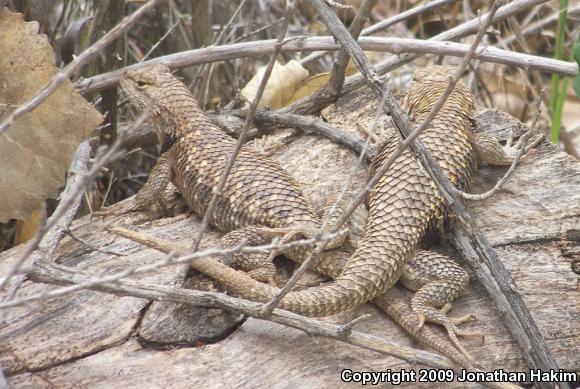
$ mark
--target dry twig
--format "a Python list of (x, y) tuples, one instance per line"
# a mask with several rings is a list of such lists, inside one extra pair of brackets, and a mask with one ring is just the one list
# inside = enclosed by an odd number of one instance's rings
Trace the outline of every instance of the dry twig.
[(340, 326), (326, 322), (304, 317), (285, 310), (275, 309), (267, 319), (256, 314), (262, 304), (240, 299), (234, 298), (221, 293), (209, 292), (151, 284), (130, 280), (118, 280), (113, 283), (91, 283), (95, 280), (102, 277), (81, 272), (78, 269), (43, 263), (36, 266), (30, 277), (37, 282), (85, 285), (89, 285), (89, 289), (122, 296), (131, 296), (143, 298), (153, 301), (160, 300), (190, 305), (221, 308), (289, 326), (306, 332), (311, 335), (335, 338), (341, 341), (407, 360), (411, 362), (442, 368), (451, 368), (455, 366), (446, 358), (436, 354), (401, 346), (379, 337), (354, 331), (346, 338), (340, 336), (339, 332)]
[[(456, 0), (436, 0), (428, 2), (427, 4), (419, 5), (406, 11), (397, 14), (362, 30), (360, 35), (363, 36), (372, 35), (377, 32), (384, 30), (395, 24), (399, 23), (413, 17), (451, 3)], [(322, 57), (328, 53), (324, 51), (319, 52), (315, 52), (300, 60), (301, 65), (305, 65), (313, 61)]]
[[(238, 43), (180, 52), (157, 58), (90, 78), (77, 81), (74, 87), (82, 94), (92, 93), (112, 86), (119, 82), (124, 72), (128, 69), (138, 69), (154, 63), (162, 63), (173, 69), (181, 68), (197, 64), (270, 54), (276, 49), (276, 40), (259, 41)], [(422, 40), (402, 38), (370, 37), (361, 37), (358, 42), (364, 50), (375, 51), (392, 52), (407, 59), (399, 61), (388, 60), (375, 66), (377, 73), (383, 74), (407, 63), (418, 57), (414, 54), (403, 55), (404, 53), (433, 54), (462, 57), (466, 54), (470, 46), (465, 44), (435, 40)], [(577, 65), (569, 62), (503, 50), (489, 46), (478, 49), (473, 57), (484, 61), (498, 63), (523, 68), (556, 73), (568, 76), (575, 76), (578, 71)], [(341, 46), (330, 37), (297, 37), (292, 41), (286, 42), (280, 52), (303, 52), (319, 50), (338, 50)], [(361, 75), (348, 77), (343, 94), (350, 92), (365, 84)]]
[[(42, 292), (18, 299), (13, 300), (0, 303), (0, 310), (3, 309), (25, 305), (37, 301), (47, 300), (68, 295), (74, 292), (92, 288), (104, 284), (118, 281), (132, 275), (143, 274), (153, 272), (161, 268), (175, 265), (192, 263), (190, 261), (200, 260), (207, 258), (226, 258), (234, 254), (241, 253), (247, 253), (247, 254), (268, 252), (272, 250), (281, 250), (312, 246), (319, 242), (331, 240), (337, 236), (337, 234), (329, 234), (318, 238), (299, 240), (287, 243), (273, 242), (265, 245), (253, 246), (248, 246), (241, 244), (235, 247), (224, 249), (208, 249), (199, 251), (178, 257), (175, 256), (174, 247), (169, 245), (166, 251), (168, 254), (163, 260), (150, 264), (124, 270), (110, 274), (92, 278), (89, 281), (51, 290), (47, 292)], [(34, 271), (34, 267), (28, 267), (20, 269), (20, 273)], [(185, 248), (177, 247), (175, 252), (188, 252)], [(116, 233), (122, 232), (127, 230), (113, 228), (112, 231)]]
[[(452, 41), (476, 33), (481, 28), (482, 20), (486, 20), (488, 14), (484, 14), (479, 18), (475, 18), (439, 34), (426, 41), (426, 42), (445, 41)], [(531, 8), (546, 2), (548, 0), (513, 0), (499, 8), (492, 19), (492, 23), (496, 23), (518, 14), (523, 11)], [(378, 74), (383, 74), (389, 72), (414, 60), (420, 56), (412, 54), (402, 54), (396, 57), (390, 58), (382, 62), (375, 65), (375, 69)], [(365, 78), (360, 75), (352, 77), (345, 85), (343, 93), (348, 93), (366, 83)], [(484, 59), (476, 55), (476, 59)], [(577, 73), (577, 68), (572, 72)], [(510, 63), (509, 65), (517, 66)]]

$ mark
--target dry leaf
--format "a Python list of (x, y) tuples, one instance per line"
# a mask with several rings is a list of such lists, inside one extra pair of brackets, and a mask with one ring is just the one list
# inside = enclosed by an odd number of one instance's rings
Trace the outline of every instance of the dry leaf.
[[(329, 72), (324, 72), (308, 78), (303, 81), (300, 86), (286, 103), (287, 106), (305, 97), (313, 94), (323, 87), (329, 82), (331, 73)], [(350, 59), (345, 72), (346, 76), (351, 76), (358, 72), (355, 64)]]
[[(73, 90), (72, 82), (67, 81), (50, 97), (33, 111), (17, 120), (7, 132), (0, 136), (0, 215), (0, 221), (6, 221), (13, 218), (24, 219), (46, 199), (57, 196), (59, 187), (64, 183), (66, 170), (78, 144), (98, 126), (102, 119), (101, 115), (86, 101)], [(17, 106), (27, 101), (52, 79), (56, 72), (53, 51), (45, 35), (38, 35), (38, 22), (24, 22), (21, 14), (14, 14), (5, 9), (0, 12), (0, 96), (0, 122), (4, 120)]]
[(326, 73), (321, 73), (306, 79), (291, 97), (288, 102), (288, 106), (289, 105), (305, 97), (309, 96), (313, 94), (323, 87), (329, 82), (331, 74), (328, 72), (324, 72)]
[[(275, 64), (271, 75), (269, 79), (260, 102), (259, 107), (266, 106), (272, 109), (278, 109), (285, 106), (300, 84), (308, 75), (308, 71), (302, 67), (298, 61), (292, 60), (285, 65)], [(241, 94), (251, 102), (256, 95), (260, 83), (265, 72), (266, 67), (262, 67), (257, 72), (241, 91)]]

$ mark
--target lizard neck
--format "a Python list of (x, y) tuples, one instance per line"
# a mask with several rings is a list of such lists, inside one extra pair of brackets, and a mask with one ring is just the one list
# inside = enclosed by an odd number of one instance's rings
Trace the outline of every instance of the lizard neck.
[(170, 85), (164, 89), (163, 96), (157, 99), (156, 109), (154, 111), (154, 120), (157, 131), (163, 134), (166, 139), (172, 139), (173, 142), (177, 139), (199, 127), (205, 127), (211, 123), (205, 112), (201, 109), (189, 90), (180, 82), (177, 81), (174, 85)]
[[(407, 110), (413, 112), (413, 116), (416, 122), (420, 123), (425, 120), (447, 86), (447, 82), (433, 81), (426, 80), (420, 83), (415, 83), (407, 95), (405, 103)], [(463, 83), (459, 82), (455, 86), (454, 90), (447, 99), (440, 111), (439, 117), (455, 117), (459, 116), (467, 121), (471, 121), (472, 114), (475, 110), (475, 103), (471, 93)], [(465, 134), (469, 132), (471, 126), (456, 126), (456, 130)]]

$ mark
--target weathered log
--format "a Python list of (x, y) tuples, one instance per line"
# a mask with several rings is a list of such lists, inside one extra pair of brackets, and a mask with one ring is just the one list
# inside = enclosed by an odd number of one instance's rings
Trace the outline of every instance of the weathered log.
[[(417, 368), (397, 359), (328, 339), (312, 338), (297, 330), (250, 318), (232, 334), (227, 333), (238, 324), (223, 326), (226, 338), (208, 346), (161, 350), (139, 343), (144, 331), (143, 320), (149, 304), (144, 299), (116, 296), (90, 291), (82, 291), (66, 297), (7, 310), (7, 325), (0, 330), (0, 359), (13, 387), (54, 385), (59, 387), (88, 386), (92, 387), (153, 386), (253, 387), (260, 386), (289, 387), (325, 387), (341, 385), (340, 373), (345, 367), (357, 371), (381, 371)], [(469, 211), (490, 241), (514, 279), (559, 366), (565, 370), (580, 372), (580, 326), (580, 294), (577, 287), (578, 277), (571, 269), (580, 259), (579, 238), (580, 214), (580, 163), (553, 146), (543, 142), (536, 154), (521, 164), (503, 189), (489, 200), (469, 203)], [(60, 245), (58, 262), (97, 274), (161, 260), (164, 255), (123, 239), (116, 239), (103, 228), (110, 222), (120, 223), (175, 241), (190, 242), (199, 224), (197, 217), (176, 217), (133, 226), (136, 215), (110, 221), (79, 219), (72, 227), (73, 233), (98, 248), (104, 248), (126, 255), (117, 257), (96, 251), (68, 238)], [(357, 157), (349, 150), (316, 135), (304, 135), (285, 147), (274, 157), (302, 183), (313, 203), (320, 205), (335, 186), (344, 183)], [(479, 320), (467, 327), (486, 332), (486, 344), (465, 340), (466, 347), (475, 358), (490, 370), (527, 371), (515, 344), (502, 324), (498, 313), (480, 284), (473, 280), (469, 293), (454, 304), (453, 315), (475, 314)], [(324, 113), (328, 121), (363, 137), (361, 128), (371, 128), (376, 104), (363, 93), (348, 96)], [(410, 338), (377, 309), (368, 305), (356, 310), (324, 319), (336, 323), (345, 323), (365, 312), (373, 316), (355, 325), (357, 330), (396, 340), (403, 345), (413, 344)], [(510, 128), (522, 132), (521, 123), (498, 111), (485, 111), (479, 115), (478, 127), (505, 139)], [(135, 276), (150, 283), (180, 285), (182, 276), (177, 267), (168, 267), (151, 274)], [(506, 169), (482, 167), (475, 190), (479, 193), (492, 186)], [(49, 285), (26, 282), (19, 292), (19, 297), (55, 288)], [(18, 247), (0, 255), (0, 275), (22, 248)], [(366, 167), (363, 163), (355, 172), (351, 189), (360, 188), (366, 177)], [(205, 235), (203, 247), (213, 247), (219, 243), (219, 235), (212, 232)], [(275, 146), (278, 136), (267, 136), (263, 147)], [(158, 314), (163, 314), (163, 304), (156, 304)], [(448, 386), (462, 386), (456, 382)]]

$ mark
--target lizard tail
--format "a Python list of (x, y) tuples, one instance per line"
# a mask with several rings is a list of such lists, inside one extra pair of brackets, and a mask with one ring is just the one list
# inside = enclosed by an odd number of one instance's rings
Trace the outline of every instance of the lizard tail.
[[(292, 292), (285, 296), (278, 307), (308, 316), (322, 316), (334, 314), (358, 306), (392, 286), (398, 278), (393, 276), (393, 280), (387, 284), (382, 281), (374, 283), (376, 287), (368, 288), (368, 270), (357, 266), (350, 272), (340, 277), (335, 281), (319, 287), (310, 288), (302, 291)], [(273, 286), (256, 281), (245, 273), (231, 268), (215, 258), (207, 257), (195, 257), (190, 261), (192, 268), (213, 278), (225, 286), (234, 294), (255, 301), (267, 302), (279, 293), (279, 289)], [(134, 231), (119, 227), (114, 227), (109, 230), (116, 234), (167, 254), (172, 253), (177, 256), (185, 256), (191, 253), (186, 246), (155, 237), (149, 234)], [(394, 269), (389, 274), (400, 273), (401, 269)], [(388, 272), (380, 272), (384, 275)]]
[[(279, 307), (307, 316), (326, 316), (355, 308), (387, 291), (396, 283), (401, 274), (403, 264), (412, 255), (431, 220), (439, 211), (442, 205), (442, 199), (437, 195), (428, 177), (416, 169), (416, 164), (409, 152), (401, 158), (413, 163), (403, 164), (397, 174), (385, 177), (385, 181), (375, 189), (370, 201), (371, 205), (370, 220), (362, 243), (348, 260), (341, 275), (333, 281), (323, 285), (302, 290), (289, 292), (280, 302)], [(255, 301), (267, 302), (279, 293), (279, 288), (256, 281), (245, 273), (232, 269), (214, 258), (199, 258), (191, 259), (191, 267), (215, 279), (236, 295)], [(147, 235), (115, 227), (113, 232), (166, 253), (172, 252), (180, 256), (190, 254), (188, 249)], [(375, 201), (382, 206), (374, 206)]]

